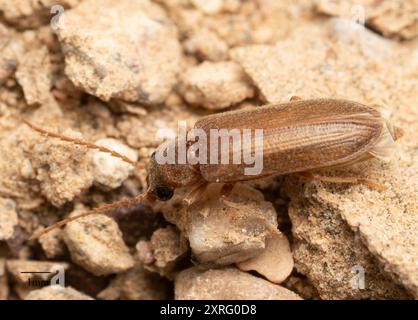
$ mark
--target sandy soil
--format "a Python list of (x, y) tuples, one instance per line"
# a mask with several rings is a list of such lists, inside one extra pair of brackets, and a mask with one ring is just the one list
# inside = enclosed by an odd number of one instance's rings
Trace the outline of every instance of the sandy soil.
[[(54, 6), (57, 1), (26, 1), (2, 0), (0, 9), (0, 299), (418, 299), (418, 1), (224, 0), (103, 0), (62, 0), (60, 6)], [(187, 211), (182, 201), (189, 188), (177, 190), (171, 201), (151, 205), (140, 203), (76, 221), (34, 240), (28, 237), (65, 217), (140, 194), (147, 188), (147, 165), (151, 155), (162, 140), (162, 135), (177, 130), (177, 122), (184, 119), (191, 128), (197, 119), (208, 114), (289, 101), (293, 95), (302, 98), (344, 98), (372, 106), (382, 106), (390, 111), (390, 121), (403, 129), (404, 135), (398, 142), (389, 164), (376, 159), (344, 169), (320, 173), (329, 177), (353, 176), (374, 181), (385, 188), (375, 188), (365, 183), (335, 183), (289, 175), (236, 184), (227, 197), (221, 199), (219, 185), (211, 185)], [(41, 135), (22, 122), (22, 117), (44, 129), (112, 149), (139, 163), (135, 167), (99, 151)], [(56, 271), (65, 274), (65, 288), (49, 286)], [(45, 275), (21, 273), (27, 271), (51, 271)]]

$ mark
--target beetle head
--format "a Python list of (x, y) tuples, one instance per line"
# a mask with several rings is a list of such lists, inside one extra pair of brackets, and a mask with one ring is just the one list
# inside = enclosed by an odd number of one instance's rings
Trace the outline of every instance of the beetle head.
[(148, 170), (148, 194), (153, 197), (161, 201), (166, 201), (172, 198), (175, 189), (181, 187), (193, 185), (202, 179), (198, 168), (189, 164), (165, 163), (160, 155), (168, 151), (167, 147), (171, 144), (175, 151), (175, 158), (177, 163), (177, 151), (178, 149), (175, 145), (175, 141), (173, 140), (160, 145), (151, 157)]

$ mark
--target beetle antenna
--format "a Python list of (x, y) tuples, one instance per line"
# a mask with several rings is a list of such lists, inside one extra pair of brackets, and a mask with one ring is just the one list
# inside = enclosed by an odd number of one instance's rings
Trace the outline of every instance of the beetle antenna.
[(48, 233), (53, 230), (64, 226), (69, 223), (91, 215), (98, 214), (104, 214), (109, 211), (115, 209), (122, 207), (136, 204), (145, 200), (149, 198), (147, 193), (141, 194), (135, 197), (136, 198), (124, 199), (119, 201), (111, 204), (107, 204), (102, 206), (82, 213), (71, 217), (66, 218), (44, 229), (38, 233), (33, 234), (28, 240), (34, 240)]
[(84, 146), (90, 149), (98, 150), (101, 152), (107, 153), (114, 157), (118, 158), (138, 168), (138, 163), (129, 159), (129, 158), (119, 153), (104, 147), (82, 140), (76, 138), (72, 138), (67, 136), (52, 132), (43, 129), (34, 125), (25, 119), (21, 120), (33, 130), (41, 134), (46, 137), (56, 138), (62, 141), (69, 142), (78, 145)]

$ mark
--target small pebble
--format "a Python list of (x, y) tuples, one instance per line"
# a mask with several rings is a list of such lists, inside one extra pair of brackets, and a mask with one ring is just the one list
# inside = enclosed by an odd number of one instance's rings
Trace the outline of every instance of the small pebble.
[(108, 101), (113, 98), (134, 102), (141, 102), (147, 104), (160, 104), (166, 99), (172, 88), (176, 83), (176, 77), (180, 70), (182, 55), (181, 46), (178, 40), (176, 27), (171, 23), (162, 7), (152, 1), (108, 0), (97, 1), (86, 0), (75, 8), (65, 13), (65, 28), (58, 29), (58, 37), (64, 52), (66, 65), (65, 71), (67, 75), (76, 86), (93, 95), (103, 100)]
[(176, 266), (176, 264), (181, 257), (185, 254), (187, 249), (186, 246), (181, 243), (181, 239), (179, 231), (175, 227), (169, 226), (165, 228), (157, 229), (153, 234), (150, 242), (153, 253), (155, 260), (154, 265), (153, 265), (160, 274), (170, 277), (172, 272)]
[(64, 288), (55, 284), (54, 286), (47, 286), (41, 289), (34, 290), (29, 293), (25, 298), (25, 300), (94, 300), (93, 298), (76, 290), (71, 287), (66, 287)]
[[(106, 275), (123, 272), (133, 267), (134, 261), (127, 247), (123, 241), (122, 234), (115, 221), (108, 217), (103, 215), (93, 215), (70, 223), (66, 226), (63, 233), (63, 237), (71, 255), (72, 261), (76, 263), (88, 271), (97, 276)], [(73, 214), (77, 214), (76, 210)]]
[[(29, 154), (32, 167), (36, 174), (36, 180), (40, 183), (42, 193), (54, 206), (59, 207), (70, 201), (87, 189), (93, 184), (93, 177), (89, 159), (85, 148), (81, 148), (71, 143), (60, 141), (54, 139), (40, 138), (38, 133), (33, 133), (39, 140), (35, 142)], [(79, 132), (68, 129), (61, 134), (78, 139), (83, 139), (83, 135)]]
[(9, 289), (7, 276), (6, 269), (6, 261), (4, 258), (0, 258), (0, 300), (6, 300), (9, 294)]
[[(125, 162), (121, 159), (114, 157), (110, 154), (94, 150), (91, 155), (91, 161), (93, 168), (93, 174), (95, 183), (102, 186), (112, 189), (119, 187), (128, 177), (133, 171), (133, 166)], [(96, 145), (102, 146), (121, 154), (136, 162), (138, 158), (137, 152), (114, 138), (106, 138), (95, 141)]]
[(181, 78), (181, 82), (180, 91), (187, 102), (191, 104), (214, 110), (226, 108), (232, 105), (240, 102), (254, 95), (254, 90), (242, 69), (239, 65), (233, 62), (205, 62), (197, 66), (191, 68), (186, 71)]
[(187, 53), (196, 55), (200, 60), (219, 61), (226, 60), (228, 57), (228, 45), (215, 33), (209, 30), (203, 29), (193, 35), (185, 41), (183, 45)]
[(191, 0), (191, 1), (195, 6), (196, 8), (204, 13), (209, 15), (213, 15), (219, 13), (223, 8), (223, 0)]
[(138, 254), (138, 257), (139, 261), (145, 265), (151, 264), (155, 259), (153, 254), (151, 245), (149, 241), (140, 240), (136, 245), (136, 249)]
[(16, 203), (10, 199), (0, 198), (0, 240), (6, 240), (12, 237), (14, 232), (15, 227), (18, 225), (18, 216), (16, 210)]
[(168, 282), (157, 274), (146, 270), (139, 262), (136, 266), (127, 272), (117, 275), (110, 283), (107, 288), (102, 291), (98, 294), (98, 298), (106, 300), (115, 300), (119, 299), (124, 300), (152, 300), (169, 299), (169, 287)]
[(201, 197), (202, 201), (193, 204), (189, 207), (188, 214), (187, 234), (194, 257), (202, 263), (215, 263), (219, 265), (225, 265), (247, 260), (260, 254), (265, 249), (265, 240), (277, 227), (277, 214), (271, 203), (266, 201), (260, 192), (243, 184), (236, 184), (228, 197), (224, 198), (219, 196), (220, 186), (216, 185), (210, 186)]
[(278, 232), (277, 234), (273, 234), (266, 239), (266, 247), (260, 255), (248, 260), (237, 264), (238, 268), (244, 271), (248, 271), (253, 270), (262, 275), (267, 279), (272, 282), (280, 284), (291, 274), (294, 264), (289, 242), (284, 234)]
[(241, 271), (235, 268), (231, 268), (207, 270), (201, 270), (197, 267), (193, 267), (183, 271), (176, 277), (175, 284), (175, 299), (178, 300), (301, 300), (300, 296), (289, 290), (281, 286), (269, 282), (265, 280)]
[[(30, 105), (46, 103), (51, 100), (52, 96), (50, 92), (52, 84), (52, 73), (49, 53), (47, 47), (42, 47), (40, 48), (31, 50), (25, 53), (18, 65), (16, 72), (16, 79), (21, 86), (27, 103)], [(42, 68), (38, 67), (42, 65)]]
[(56, 230), (52, 230), (48, 233), (39, 238), (38, 240), (47, 258), (51, 259), (62, 255), (65, 253), (65, 245), (62, 239), (62, 231), (59, 229), (54, 229)]
[(52, 275), (48, 273), (21, 273), (26, 272), (34, 271), (32, 272), (45, 271), (49, 271), (53, 272), (58, 268), (66, 270), (69, 266), (69, 264), (65, 262), (48, 261), (20, 260), (15, 259), (11, 260), (7, 260), (6, 265), (7, 270), (9, 275), (11, 275), (14, 280), (23, 284), (28, 282), (29, 279), (44, 280), (48, 280)]

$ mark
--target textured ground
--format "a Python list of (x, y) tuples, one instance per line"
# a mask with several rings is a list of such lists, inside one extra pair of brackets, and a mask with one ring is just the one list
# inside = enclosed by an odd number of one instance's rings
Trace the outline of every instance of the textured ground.
[[(418, 299), (418, 2), (414, 0), (401, 1), (239, 0), (104, 0), (61, 0), (64, 20), (58, 7), (51, 15), (51, 7), (58, 1), (28, 1), (0, 0), (0, 299)], [(136, 169), (119, 160), (93, 150), (41, 136), (21, 122), (22, 116), (43, 128), (112, 148), (144, 166), (164, 135), (176, 130), (178, 120), (187, 120), (189, 127), (201, 116), (226, 110), (257, 107), (267, 103), (287, 102), (291, 96), (310, 98), (344, 98), (370, 105), (384, 106), (391, 111), (390, 120), (405, 131), (389, 164), (376, 159), (339, 172), (326, 172), (328, 176), (362, 176), (386, 187), (378, 190), (362, 184), (335, 184), (289, 176), (237, 184), (227, 198), (219, 198), (219, 186), (212, 185), (186, 213), (181, 201), (188, 190), (179, 190), (171, 201), (151, 207), (140, 204), (78, 221), (35, 240), (28, 240), (29, 236), (66, 216), (139, 194), (146, 188), (146, 169)], [(64, 269), (66, 289), (46, 286), (50, 276), (20, 273), (24, 271), (52, 271)]]

